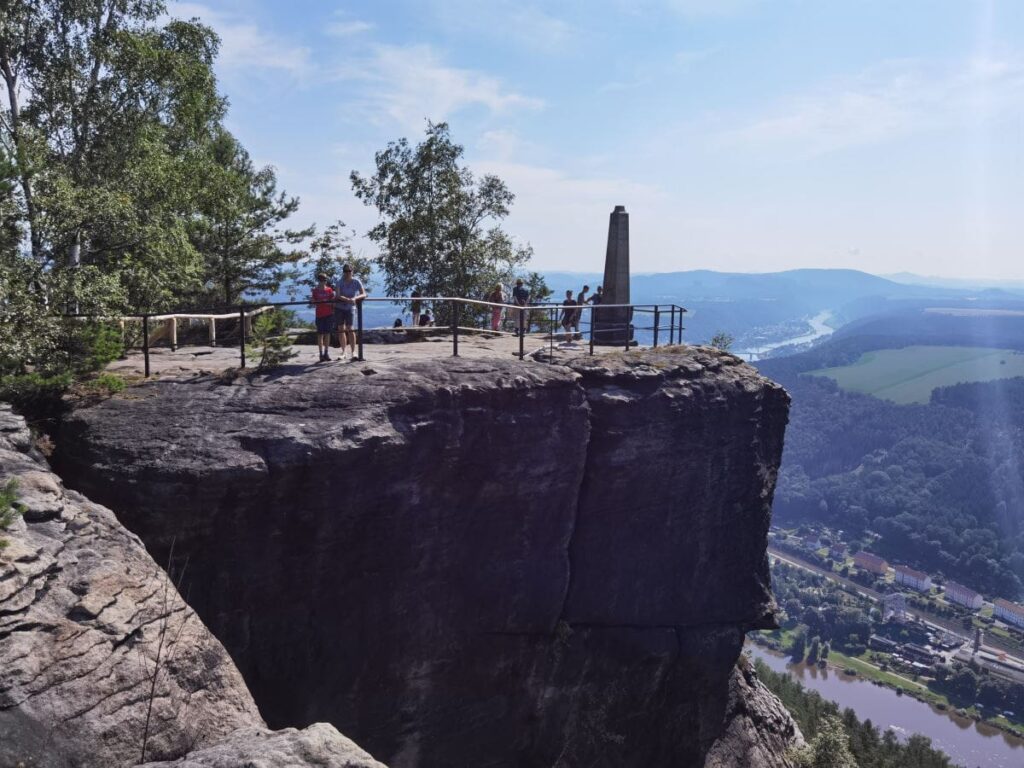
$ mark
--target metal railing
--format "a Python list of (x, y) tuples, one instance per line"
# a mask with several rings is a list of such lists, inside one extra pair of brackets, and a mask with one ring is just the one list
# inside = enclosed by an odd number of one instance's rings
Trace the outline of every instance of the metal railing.
[[(452, 356), (459, 356), (459, 334), (474, 333), (512, 337), (518, 340), (517, 356), (522, 360), (527, 356), (526, 339), (543, 340), (543, 345), (528, 353), (532, 355), (547, 346), (553, 355), (556, 336), (563, 336), (567, 341), (587, 339), (589, 354), (595, 354), (595, 346), (622, 346), (627, 350), (638, 343), (634, 339), (634, 331), (652, 331), (654, 347), (658, 347), (662, 332), (668, 332), (668, 344), (682, 343), (684, 307), (673, 304), (610, 304), (566, 306), (552, 303), (521, 305), (505, 304), (458, 297), (367, 297), (354, 304), (354, 325), (351, 330), (356, 336), (359, 362), (364, 360), (364, 331), (371, 330), (402, 332), (451, 332)], [(156, 320), (170, 323), (169, 340), (172, 351), (178, 348), (178, 319), (199, 319), (208, 322), (209, 346), (217, 345), (216, 321), (237, 319), (239, 328), (238, 341), (241, 369), (246, 367), (246, 337), (251, 334), (251, 321), (254, 316), (278, 308), (298, 307), (309, 308), (321, 304), (346, 306), (334, 300), (317, 302), (303, 301), (244, 303), (220, 312), (194, 312), (186, 311), (122, 315), (116, 318), (74, 315), (81, 319), (112, 320), (120, 322), (123, 330), (126, 322), (141, 321), (145, 378), (151, 376), (151, 345), (150, 323)], [(419, 326), (415, 317), (411, 326), (390, 326), (364, 327), (363, 307), (366, 302), (439, 307), (445, 306), (451, 322), (441, 326)], [(487, 310), (501, 309), (505, 316), (514, 320), (515, 332), (461, 325), (462, 310), (466, 305)], [(637, 314), (651, 317), (652, 326), (638, 326), (632, 322)], [(564, 320), (567, 311), (575, 314), (567, 330)], [(547, 326), (537, 333), (526, 330), (534, 325)], [(586, 312), (589, 322), (582, 321)], [(618, 315), (625, 319), (616, 322)]]

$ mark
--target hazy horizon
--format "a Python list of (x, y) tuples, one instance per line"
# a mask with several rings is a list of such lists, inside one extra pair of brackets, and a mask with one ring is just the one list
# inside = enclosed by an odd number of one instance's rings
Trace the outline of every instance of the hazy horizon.
[(1024, 149), (1019, 128), (1024, 113), (1024, 4), (993, 0), (850, 4), (747, 0), (661, 0), (546, 3), (454, 0), (330, 3), (300, 0), (282, 6), (267, 0), (171, 3), (172, 15), (202, 18), (224, 38), (217, 72), (231, 104), (228, 123), (259, 163), (277, 166), (281, 185), (304, 202), (296, 223), (344, 221), (364, 233), (374, 216), (352, 197), (347, 174), (372, 167), (374, 153), (401, 136), (417, 141), (427, 120), (447, 120), (473, 171), (499, 174), (518, 197), (506, 229), (536, 249), (535, 266), (543, 270), (600, 270), (608, 213), (620, 203), (630, 212), (634, 268), (645, 273), (697, 269), (766, 272), (805, 267), (853, 268), (875, 274), (908, 273), (989, 281), (1023, 276), (1016, 265), (1024, 238), (1016, 208), (1024, 196)]

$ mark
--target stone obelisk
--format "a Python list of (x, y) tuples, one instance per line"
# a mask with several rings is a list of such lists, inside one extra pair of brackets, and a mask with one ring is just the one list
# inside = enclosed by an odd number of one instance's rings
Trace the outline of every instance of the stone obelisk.
[[(629, 216), (623, 205), (617, 205), (610, 216), (604, 275), (602, 305), (630, 304), (629, 225)], [(627, 308), (610, 308), (597, 311), (595, 315), (595, 344), (624, 346), (633, 341), (632, 310)]]

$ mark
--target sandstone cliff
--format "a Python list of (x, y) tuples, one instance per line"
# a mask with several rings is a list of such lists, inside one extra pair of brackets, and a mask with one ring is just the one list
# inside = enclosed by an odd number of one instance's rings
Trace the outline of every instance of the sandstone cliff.
[[(226, 749), (239, 740), (239, 728), (252, 757), (261, 754), (250, 734), (264, 723), (235, 665), (133, 534), (121, 526), (110, 511), (65, 488), (34, 449), (26, 423), (0, 404), (0, 485), (15, 478), (23, 515), (3, 536), (8, 544), (0, 553), (0, 766), (106, 768), (138, 764), (144, 753), (149, 760), (173, 758), (227, 739)], [(328, 725), (298, 733), (271, 734), (276, 744), (311, 742), (304, 755), (348, 754), (360, 768), (379, 766)], [(308, 765), (346, 765), (309, 759)], [(280, 765), (306, 765), (297, 759)]]
[[(329, 721), (392, 766), (700, 766), (722, 733), (729, 736), (711, 755), (761, 753), (751, 765), (783, 765), (781, 750), (751, 735), (743, 701), (769, 701), (752, 683), (747, 691), (729, 683), (745, 632), (772, 622), (765, 543), (788, 406), (786, 393), (731, 356), (704, 349), (676, 349), (562, 360), (562, 365), (523, 364), (515, 361), (442, 359), (417, 363), (326, 366), (228, 385), (204, 379), (155, 382), (74, 414), (59, 437), (61, 471), (73, 486), (111, 507), (160, 561), (188, 562), (189, 603), (228, 649), (271, 727)], [(780, 744), (799, 736), (779, 715)]]

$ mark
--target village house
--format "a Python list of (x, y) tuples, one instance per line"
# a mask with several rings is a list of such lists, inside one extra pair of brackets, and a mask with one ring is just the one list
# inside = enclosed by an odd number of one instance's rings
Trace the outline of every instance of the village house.
[(855, 554), (853, 559), (856, 567), (880, 575), (884, 575), (887, 573), (889, 566), (885, 560), (875, 555), (865, 551), (860, 551)]
[(909, 587), (918, 591), (926, 593), (930, 591), (932, 585), (930, 575), (903, 565), (897, 565), (895, 568), (895, 579), (896, 583)]
[(983, 603), (983, 599), (981, 595), (975, 591), (961, 584), (952, 581), (948, 581), (945, 586), (945, 595), (948, 600), (965, 606), (973, 610), (977, 610), (981, 608)]
[(994, 602), (994, 607), (993, 616), (1013, 625), (1024, 628), (1024, 606), (1013, 603), (1001, 598), (997, 598)]

